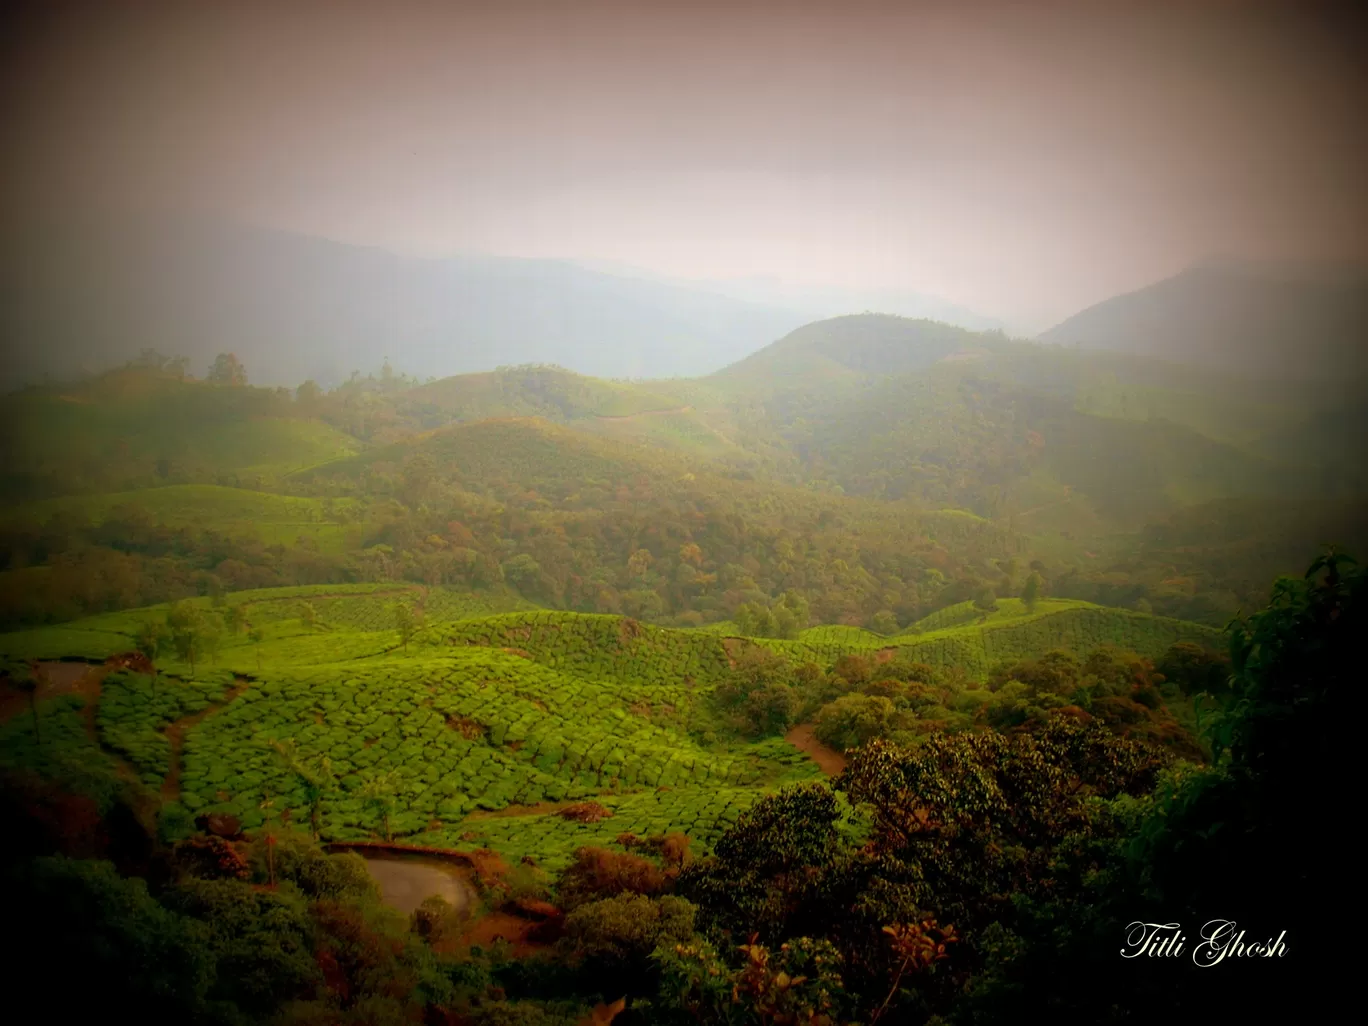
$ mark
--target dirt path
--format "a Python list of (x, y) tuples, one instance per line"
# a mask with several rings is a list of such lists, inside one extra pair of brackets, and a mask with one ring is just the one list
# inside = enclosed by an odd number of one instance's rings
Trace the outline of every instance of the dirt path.
[(162, 731), (170, 743), (169, 769), (161, 785), (161, 796), (164, 802), (178, 801), (180, 796), (180, 781), (182, 769), (182, 753), (185, 736), (191, 728), (228, 705), (244, 692), (250, 685), (250, 679), (238, 676), (235, 683), (226, 693), (224, 699), (198, 712), (174, 721)]
[(809, 756), (822, 772), (828, 776), (835, 776), (845, 770), (846, 762), (844, 755), (826, 746), (816, 738), (814, 724), (804, 724), (792, 728), (785, 736), (785, 740), (800, 751)]
[(89, 741), (115, 764), (116, 771), (124, 780), (135, 783), (140, 779), (136, 767), (120, 753), (103, 742), (98, 729), (97, 716), (104, 678), (109, 671), (105, 665), (59, 663), (48, 665), (64, 668), (76, 666), (82, 673), (69, 672), (65, 675), (71, 682), (63, 685), (68, 689), (64, 693), (77, 693), (85, 700), (82, 713), (85, 730)]
[[(479, 810), (472, 811), (465, 816), (464, 821), (546, 815), (553, 814), (569, 807), (593, 801), (597, 795), (588, 798), (557, 801), (545, 801), (530, 805), (510, 805), (497, 811)], [(625, 792), (610, 792), (616, 794)]]

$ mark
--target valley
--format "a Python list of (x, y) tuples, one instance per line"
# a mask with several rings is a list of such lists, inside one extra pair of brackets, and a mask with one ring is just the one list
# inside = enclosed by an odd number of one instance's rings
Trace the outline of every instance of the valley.
[[(545, 1017), (569, 986), (568, 1023), (614, 1003), (616, 965), (647, 979), (672, 949), (687, 974), (709, 940), (757, 927), (765, 937), (838, 945), (852, 1004), (893, 969), (861, 939), (933, 906), (974, 932), (1002, 913), (994, 886), (1044, 899), (1063, 870), (1046, 864), (1057, 844), (1121, 845), (1131, 815), (1160, 816), (1156, 789), (1217, 771), (1234, 673), (1231, 619), (1266, 605), (1275, 577), (1299, 573), (1327, 541), (1363, 548), (1368, 472), (1359, 450), (1325, 444), (1349, 414), (1335, 397), (1152, 359), (1046, 345), (903, 318), (864, 314), (811, 325), (709, 377), (641, 382), (588, 378), (554, 366), (515, 367), (421, 383), (389, 368), (327, 391), (307, 382), (293, 392), (197, 380), (155, 353), (100, 375), (10, 396), (0, 553), (0, 775), (26, 844), (113, 862), (123, 880), (151, 879), (178, 923), (267, 934), (315, 961), (261, 970), (278, 1015), (309, 992), (340, 994), (404, 977), (403, 959), (441, 975), (440, 1002)], [(867, 911), (850, 937), (795, 920), (833, 900)], [(372, 977), (338, 959), (359, 936), (389, 968)], [(834, 891), (809, 892), (774, 858), (797, 859)], [(233, 981), (232, 930), (204, 948)], [(650, 984), (630, 985), (628, 1001), (650, 1002)], [(972, 851), (953, 822), (976, 823)]]

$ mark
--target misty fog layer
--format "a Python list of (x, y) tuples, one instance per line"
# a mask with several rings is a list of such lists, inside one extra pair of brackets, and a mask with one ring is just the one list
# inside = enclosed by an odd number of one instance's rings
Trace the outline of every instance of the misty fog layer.
[(320, 3), (218, 5), (156, 2), (109, 5), (47, 4), (11, 16), (1, 100), (9, 128), (5, 177), (9, 224), (107, 208), (204, 214), (422, 255), (483, 254), (618, 262), (674, 278), (717, 280), (772, 275), (793, 286), (912, 292), (960, 306), (1026, 335), (1045, 329), (1089, 305), (1168, 276), (1213, 253), (1250, 258), (1363, 258), (1365, 241), (1362, 22), (1347, 5), (1050, 3), (661, 5), (515, 3), (495, 5)]

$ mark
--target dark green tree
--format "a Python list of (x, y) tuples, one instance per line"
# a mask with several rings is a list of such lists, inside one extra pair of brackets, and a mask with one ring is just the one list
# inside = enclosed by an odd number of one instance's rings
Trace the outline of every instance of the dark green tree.
[(262, 627), (258, 625), (251, 625), (248, 630), (248, 638), (254, 646), (257, 667), (259, 674), (261, 671), (261, 649), (260, 647), (265, 635)]
[(247, 385), (247, 377), (245, 369), (240, 360), (233, 353), (220, 353), (210, 367), (207, 376), (207, 380), (212, 383), (239, 387)]
[(156, 660), (168, 638), (168, 634), (165, 626), (154, 621), (149, 620), (143, 622), (136, 637), (135, 642), (137, 649), (148, 661), (152, 666), (152, 693), (155, 695), (159, 671), (156, 665)]

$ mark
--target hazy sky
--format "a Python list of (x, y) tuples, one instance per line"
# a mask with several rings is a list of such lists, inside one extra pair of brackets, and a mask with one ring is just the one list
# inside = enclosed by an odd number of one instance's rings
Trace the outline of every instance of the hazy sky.
[(1308, 2), (982, 3), (486, 3), (136, 3), (96, 0), (13, 18), (4, 28), (5, 201), (26, 211), (112, 204), (213, 210), (326, 236), (430, 254), (465, 251), (620, 261), (683, 277), (779, 276), (791, 281), (922, 290), (1035, 329), (1216, 252), (1256, 256), (1365, 257), (1364, 21)]

